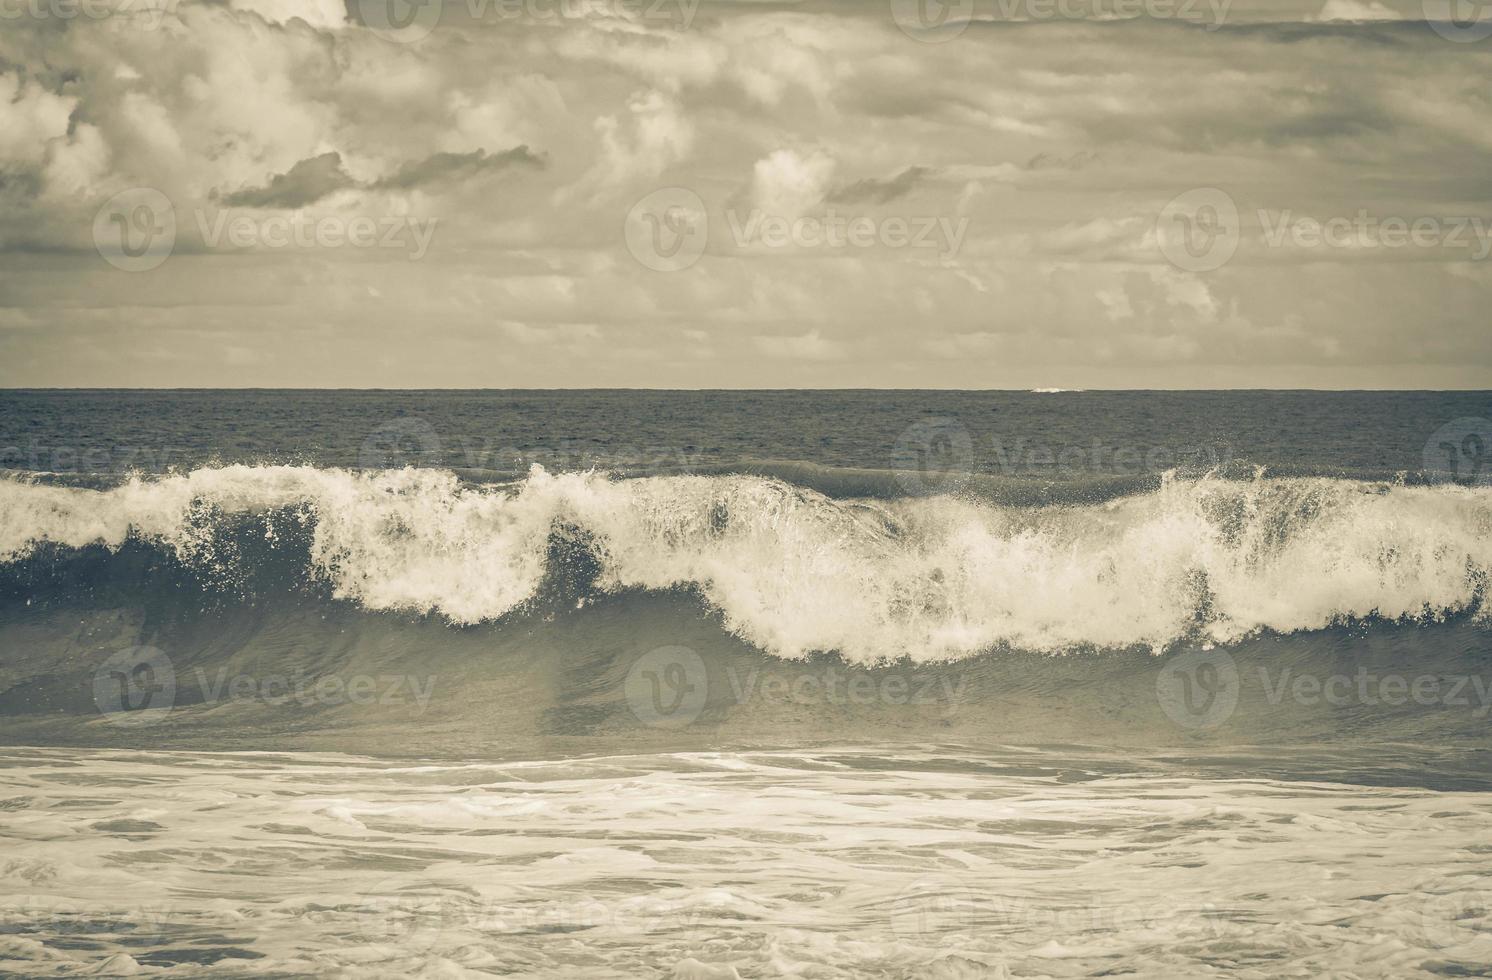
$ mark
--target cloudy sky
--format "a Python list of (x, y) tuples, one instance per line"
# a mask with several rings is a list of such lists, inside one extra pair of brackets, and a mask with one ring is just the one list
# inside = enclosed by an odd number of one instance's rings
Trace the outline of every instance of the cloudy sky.
[(677, 0), (391, 0), (0, 0), (0, 386), (657, 387), (1492, 387), (1487, 304), (1492, 292), (1492, 49), (1469, 3), (1448, 23), (1434, 0), (961, 0), (778, 3)]

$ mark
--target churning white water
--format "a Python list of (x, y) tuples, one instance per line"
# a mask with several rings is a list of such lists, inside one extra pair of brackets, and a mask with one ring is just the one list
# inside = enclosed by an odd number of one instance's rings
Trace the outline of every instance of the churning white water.
[(162, 753), (11, 748), (0, 755), (0, 972), (74, 976), (320, 975), (325, 976), (817, 977), (1342, 976), (1467, 975), (1492, 959), (1492, 802), (1479, 793), (1137, 772), (1122, 762), (1072, 764), (1049, 752), (1007, 750), (976, 759), (923, 750), (674, 754), (523, 763), (391, 764), (337, 755)]

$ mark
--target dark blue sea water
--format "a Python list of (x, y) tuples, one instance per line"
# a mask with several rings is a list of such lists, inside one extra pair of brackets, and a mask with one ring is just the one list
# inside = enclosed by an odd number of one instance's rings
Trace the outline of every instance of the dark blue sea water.
[[(918, 428), (967, 433), (968, 443), (950, 461), (973, 474), (1065, 478), (1125, 476), (1222, 463), (1267, 467), (1270, 473), (1390, 479), (1426, 468), (1446, 469), (1449, 458), (1430, 438), (1449, 422), (1492, 416), (1492, 395), (1486, 392), (1316, 392), (1302, 391), (1111, 392), (811, 391), (209, 391), (0, 391), (0, 467), (59, 472), (149, 472), (233, 463), (297, 463), (329, 467), (406, 463), (521, 476), (534, 461), (553, 469), (597, 468), (621, 472), (748, 467), (773, 460), (847, 469), (888, 470), (905, 465), (917, 448)], [(1454, 461), (1464, 471), (1478, 456)]]
[(1492, 394), (1484, 392), (10, 392), (0, 393), (0, 827), (6, 848), (0, 970), (59, 973), (690, 976), (1468, 975), (1491, 959), (1486, 842), (1492, 827), (1492, 636), (1485, 599), (1492, 553)]

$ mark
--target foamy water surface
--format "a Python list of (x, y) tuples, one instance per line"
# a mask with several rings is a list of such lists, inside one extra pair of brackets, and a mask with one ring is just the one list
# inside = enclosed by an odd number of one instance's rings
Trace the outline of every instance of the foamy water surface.
[(0, 972), (55, 975), (589, 976), (594, 977), (1066, 977), (1118, 974), (1231, 977), (1469, 975), (1491, 960), (1492, 800), (1478, 793), (1257, 779), (1201, 778), (1182, 769), (1141, 772), (1119, 760), (1072, 762), (1055, 753), (1027, 749), (958, 757), (928, 749), (684, 754), (512, 763), (390, 764), (349, 756), (7, 749), (1, 756)]

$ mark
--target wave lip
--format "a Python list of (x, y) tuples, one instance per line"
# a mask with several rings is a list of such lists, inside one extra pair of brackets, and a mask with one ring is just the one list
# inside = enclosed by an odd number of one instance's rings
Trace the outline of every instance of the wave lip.
[(1386, 485), (1327, 478), (1163, 478), (1151, 491), (1085, 504), (1019, 506), (968, 496), (834, 498), (776, 477), (744, 474), (656, 476), (622, 480), (595, 473), (552, 474), (536, 466), (523, 481), (503, 486), (471, 486), (449, 471), (410, 469), (363, 473), (306, 466), (235, 466), (202, 469), (102, 490), (0, 480), (0, 560), (24, 563), (43, 545), (68, 549), (145, 540), (209, 575), (227, 575), (249, 550), (232, 535), (253, 535), (256, 547), (302, 542), (306, 577), (369, 609), (440, 615), (459, 625), (498, 619), (535, 600), (560, 563), (585, 562), (582, 587), (601, 591), (686, 590), (702, 596), (734, 634), (781, 658), (831, 651), (855, 663), (952, 660), (1003, 647), (1046, 652), (1143, 646), (1159, 650), (1184, 640), (1229, 643), (1264, 630), (1287, 633), (1365, 619), (1484, 617), (1483, 597), (1492, 557), (1492, 489), (1475, 487)]

